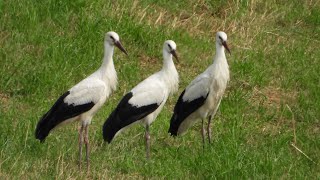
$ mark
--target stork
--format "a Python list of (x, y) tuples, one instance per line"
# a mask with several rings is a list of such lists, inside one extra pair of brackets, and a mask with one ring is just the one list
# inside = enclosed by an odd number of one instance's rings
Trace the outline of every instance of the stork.
[(144, 123), (145, 129), (146, 155), (148, 160), (150, 156), (150, 136), (149, 129), (150, 125), (156, 118), (162, 109), (169, 95), (175, 92), (178, 88), (178, 84), (179, 80), (177, 71), (173, 62), (172, 57), (173, 56), (178, 60), (176, 53), (176, 46), (175, 42), (171, 40), (164, 41), (163, 50), (163, 65), (162, 69), (158, 72), (152, 75), (140, 83), (124, 96), (115, 109), (110, 115), (107, 119), (103, 126), (103, 136), (104, 140), (110, 143), (116, 135), (129, 126), (137, 122)]
[(174, 108), (174, 113), (172, 116), (170, 123), (169, 133), (173, 136), (181, 135), (185, 133), (187, 129), (193, 125), (198, 119), (202, 119), (202, 128), (201, 132), (202, 136), (203, 146), (204, 148), (205, 140), (205, 129), (204, 120), (208, 118), (207, 130), (208, 138), (209, 143), (211, 143), (211, 131), (210, 127), (211, 121), (217, 111), (228, 82), (229, 80), (229, 68), (225, 54), (225, 49), (231, 54), (227, 44), (227, 37), (226, 33), (219, 31), (216, 35), (216, 54), (213, 60), (213, 64), (208, 67), (204, 72), (196, 77), (186, 88), (181, 94)]
[(71, 122), (78, 121), (82, 124), (79, 130), (79, 167), (81, 170), (82, 147), (83, 141), (86, 147), (86, 154), (87, 168), (89, 171), (89, 147), (88, 128), (94, 115), (102, 106), (111, 93), (116, 90), (117, 82), (117, 77), (113, 61), (114, 46), (118, 47), (122, 51), (127, 55), (126, 51), (121, 44), (118, 34), (114, 32), (109, 32), (105, 34), (104, 47), (104, 55), (102, 64), (100, 68), (92, 74), (78, 83), (62, 95), (58, 99), (47, 113), (42, 116), (37, 125), (35, 132), (35, 136), (40, 142), (44, 142), (50, 131), (59, 126)]

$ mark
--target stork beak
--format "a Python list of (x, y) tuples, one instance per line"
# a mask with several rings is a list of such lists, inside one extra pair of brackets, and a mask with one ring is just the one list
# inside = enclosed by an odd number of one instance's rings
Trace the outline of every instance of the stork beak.
[(127, 51), (125, 50), (120, 41), (115, 41), (114, 45), (115, 43), (115, 47), (116, 46), (123, 52), (127, 55), (128, 55)]
[(229, 53), (230, 54), (231, 54), (230, 49), (229, 49), (227, 44), (226, 41), (223, 41), (222, 44), (227, 50)]
[(172, 50), (170, 53), (175, 57), (178, 62), (179, 62), (179, 60), (175, 50)]

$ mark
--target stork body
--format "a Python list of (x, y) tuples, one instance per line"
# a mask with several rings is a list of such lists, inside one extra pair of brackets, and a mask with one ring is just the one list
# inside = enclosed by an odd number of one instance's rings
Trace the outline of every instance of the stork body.
[(75, 121), (80, 121), (81, 125), (79, 132), (79, 166), (81, 169), (82, 144), (85, 143), (86, 147), (86, 154), (87, 166), (89, 169), (89, 150), (88, 127), (95, 113), (99, 110), (106, 100), (116, 88), (117, 84), (117, 77), (112, 57), (114, 49), (114, 45), (118, 46), (122, 51), (126, 53), (119, 40), (119, 36), (114, 32), (108, 32), (106, 35), (104, 45), (105, 48), (103, 62), (100, 68), (95, 72), (74, 86), (62, 95), (55, 103), (47, 113), (42, 116), (37, 125), (35, 133), (35, 137), (43, 143), (50, 132), (50, 131), (59, 126)]
[(227, 61), (225, 54), (225, 48), (230, 52), (226, 43), (227, 39), (227, 35), (223, 32), (218, 32), (216, 36), (216, 54), (213, 61), (213, 64), (208, 67), (204, 72), (196, 77), (186, 88), (182, 93), (179, 98), (176, 104), (174, 109), (174, 113), (171, 119), (170, 124), (169, 133), (174, 136), (181, 135), (185, 133), (187, 129), (193, 125), (198, 119), (202, 119), (202, 128), (201, 132), (204, 145), (205, 133), (204, 120), (208, 117), (208, 124), (207, 128), (209, 144), (211, 140), (211, 132), (210, 125), (212, 117), (216, 114), (226, 87), (229, 80), (229, 69)]
[(124, 96), (116, 108), (107, 119), (103, 127), (103, 134), (104, 140), (110, 143), (117, 134), (129, 126), (137, 122), (142, 122), (146, 129), (145, 133), (146, 143), (146, 155), (148, 159), (150, 155), (150, 141), (149, 126), (156, 118), (161, 111), (167, 99), (171, 93), (175, 92), (178, 88), (178, 74), (172, 59), (172, 55), (176, 57), (176, 45), (173, 41), (169, 40), (164, 43), (163, 52), (163, 66), (162, 70), (152, 75), (140, 83)]

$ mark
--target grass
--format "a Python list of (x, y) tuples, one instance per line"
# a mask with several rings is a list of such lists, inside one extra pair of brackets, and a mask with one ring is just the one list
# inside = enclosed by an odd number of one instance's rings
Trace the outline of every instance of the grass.
[[(320, 38), (320, 2), (310, 0), (304, 1), (294, 0), (289, 2), (280, 0), (222, 1), (193, 0), (172, 2), (148, 0), (92, 1), (77, 0), (73, 1), (52, 0), (42, 1), (1, 1), (0, 6), (0, 99), (0, 177), (7, 179), (27, 178), (48, 179), (56, 178), (125, 179), (186, 179), (229, 179), (233, 178), (242, 179), (314, 179), (319, 178), (320, 122), (319, 66), (320, 53), (318, 49)], [(161, 47), (165, 39), (173, 39), (177, 44), (180, 61), (176, 66), (180, 75), (180, 93), (195, 76), (204, 70), (211, 63), (214, 52), (215, 32), (220, 30), (227, 32), (232, 54), (227, 56), (231, 72), (231, 80), (212, 127), (214, 142), (203, 150), (201, 146), (200, 123), (196, 124), (184, 137), (172, 138), (167, 134), (171, 113), (178, 94), (170, 97), (164, 109), (151, 127), (152, 140), (152, 160), (146, 161), (144, 157), (143, 127), (136, 125), (120, 136), (110, 146), (102, 142), (101, 127), (106, 118), (118, 102), (122, 95), (146, 77), (161, 68)], [(43, 145), (34, 139), (35, 126), (41, 115), (47, 111), (59, 95), (99, 67), (102, 59), (104, 33), (111, 30), (118, 32), (125, 47), (130, 55), (126, 57), (116, 49), (114, 59), (119, 81), (118, 89), (94, 118), (90, 128), (91, 154), (91, 174), (78, 173), (77, 164), (77, 131), (78, 125), (74, 124), (58, 129), (50, 135)]]

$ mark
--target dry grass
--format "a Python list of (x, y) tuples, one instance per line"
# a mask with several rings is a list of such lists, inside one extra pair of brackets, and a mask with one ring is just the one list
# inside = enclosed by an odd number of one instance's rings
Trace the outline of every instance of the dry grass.
[(4, 46), (5, 44), (4, 43), (10, 36), (10, 32), (6, 31), (1, 31), (0, 29), (0, 47)]
[(0, 101), (1, 107), (3, 111), (4, 112), (8, 112), (9, 109), (10, 97), (8, 94), (5, 94), (0, 92)]
[(292, 104), (296, 103), (296, 100), (298, 92), (292, 91), (293, 92), (288, 92), (278, 87), (274, 87), (270, 86), (268, 87), (264, 87), (261, 89), (257, 88), (259, 87), (254, 87), (252, 93), (252, 95), (249, 101), (253, 106), (261, 105), (267, 108), (273, 107), (279, 110), (282, 104)]
[(9, 98), (10, 98), (8, 94), (5, 94), (0, 92), (0, 100), (1, 104), (7, 104), (9, 102)]
[[(139, 6), (139, 2), (136, 0), (130, 11), (138, 12), (135, 18), (139, 19), (139, 22), (143, 22), (153, 26), (163, 26), (170, 27), (174, 29), (182, 29), (189, 33), (192, 36), (199, 36), (207, 34), (215, 34), (216, 31), (223, 30), (229, 33), (230, 36), (237, 32), (237, 38), (242, 38), (236, 40), (245, 44), (238, 44), (237, 47), (248, 49), (252, 48), (253, 42), (257, 34), (265, 32), (261, 28), (273, 21), (274, 22), (284, 13), (279, 10), (274, 8), (267, 2), (261, 1), (250, 1), (247, 8), (251, 10), (246, 15), (238, 15), (241, 8), (239, 2), (234, 3), (229, 1), (225, 6), (221, 6), (216, 14), (210, 14), (206, 5), (205, 1), (201, 0), (190, 3), (191, 7), (188, 11), (172, 12), (162, 7), (152, 4), (145, 7)], [(263, 11), (259, 14), (253, 12), (257, 9), (263, 9)], [(240, 16), (240, 18), (234, 19), (233, 16)]]

